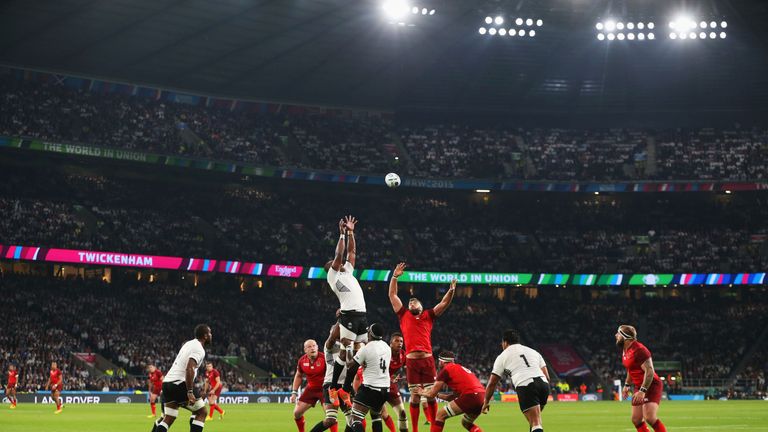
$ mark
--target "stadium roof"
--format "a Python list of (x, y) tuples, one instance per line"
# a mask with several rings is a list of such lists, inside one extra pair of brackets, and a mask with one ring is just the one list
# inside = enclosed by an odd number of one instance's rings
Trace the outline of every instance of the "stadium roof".
[[(764, 109), (768, 100), (768, 2), (761, 0), (712, 0), (687, 10), (667, 0), (622, 1), (562, 0), (413, 0), (413, 4), (437, 10), (435, 15), (409, 15), (405, 26), (387, 22), (379, 1), (301, 0), (6, 0), (0, 19), (0, 62), (8, 65), (37, 68), (135, 82), (216, 95), (271, 100), (404, 110), (422, 108), (563, 112), (642, 112), (697, 108), (701, 110)], [(669, 41), (668, 37), (670, 15), (683, 11), (698, 19), (728, 20), (727, 40)], [(628, 21), (652, 20), (657, 24), (656, 41), (597, 41), (595, 23), (611, 17)], [(518, 16), (544, 20), (535, 37), (490, 37), (477, 33), (486, 16), (499, 14), (511, 19)]]

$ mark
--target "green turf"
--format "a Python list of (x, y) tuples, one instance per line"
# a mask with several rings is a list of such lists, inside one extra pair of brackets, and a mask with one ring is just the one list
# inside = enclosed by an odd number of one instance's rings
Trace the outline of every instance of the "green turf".
[[(0, 406), (0, 432), (18, 432), (43, 431), (47, 432), (80, 431), (84, 432), (125, 431), (150, 432), (152, 419), (145, 418), (149, 411), (149, 405), (67, 405), (61, 415), (54, 415), (51, 405), (32, 405), (28, 404), (11, 411), (7, 405)], [(679, 431), (768, 431), (768, 401), (710, 401), (706, 402), (664, 402), (660, 409), (660, 415), (670, 432)], [(630, 407), (627, 403), (609, 402), (590, 403), (551, 403), (544, 412), (544, 425), (547, 432), (557, 431), (572, 432), (635, 432), (629, 420)], [(296, 430), (292, 417), (292, 407), (288, 405), (265, 404), (261, 405), (226, 405), (227, 414), (224, 420), (215, 419), (206, 424), (205, 431), (258, 432), (292, 432)], [(481, 416), (478, 423), (485, 431), (528, 431), (523, 419), (515, 404), (493, 404), (490, 415)], [(322, 411), (316, 407), (306, 415), (307, 431), (322, 418)], [(458, 419), (449, 419), (445, 431), (463, 431)], [(189, 431), (188, 419), (172, 427), (171, 431)], [(429, 432), (429, 427), (421, 426), (420, 432)]]

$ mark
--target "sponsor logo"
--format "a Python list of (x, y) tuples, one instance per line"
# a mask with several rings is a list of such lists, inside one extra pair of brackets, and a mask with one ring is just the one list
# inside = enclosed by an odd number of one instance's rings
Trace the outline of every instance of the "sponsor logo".
[(659, 278), (657, 275), (653, 274), (646, 274), (642, 279), (644, 284), (647, 285), (655, 285), (659, 282)]
[(247, 396), (220, 396), (217, 403), (230, 404), (247, 404), (250, 402), (250, 398)]
[(583, 396), (582, 394), (581, 400), (586, 402), (589, 401), (597, 401), (599, 400), (597, 395), (595, 394), (584, 394)]
[(123, 404), (132, 402), (131, 398), (127, 396), (120, 396), (116, 398), (115, 403)]
[(265, 396), (262, 396), (257, 399), (257, 403), (270, 403), (271, 401), (269, 397)]
[(300, 276), (304, 267), (299, 266), (277, 265), (271, 265), (268, 271), (268, 276), (291, 277), (295, 278)]

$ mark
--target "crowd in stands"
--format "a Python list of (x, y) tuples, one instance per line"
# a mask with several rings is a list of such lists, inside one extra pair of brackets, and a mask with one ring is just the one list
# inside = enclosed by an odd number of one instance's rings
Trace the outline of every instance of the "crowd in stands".
[[(20, 390), (41, 390), (51, 361), (58, 361), (64, 372), (66, 389), (113, 390), (146, 388), (145, 369), (151, 363), (166, 372), (182, 343), (192, 337), (192, 328), (199, 320), (212, 326), (213, 342), (207, 349), (209, 359), (222, 371), (225, 388), (231, 391), (285, 390), (290, 380), (259, 380), (239, 361), (244, 361), (282, 378), (292, 376), (305, 339), (325, 340), (339, 302), (324, 283), (280, 287), (267, 281), (262, 288), (253, 284), (239, 289), (235, 278), (210, 279), (195, 285), (187, 280), (140, 281), (125, 279), (108, 283), (97, 279), (27, 276), (5, 273), (0, 280), (0, 296), (6, 300), (6, 311), (21, 320), (5, 328), (0, 337), (0, 370), (13, 363), (21, 369)], [(531, 299), (519, 290), (502, 301), (486, 294), (458, 295), (444, 316), (436, 321), (432, 345), (436, 352), (446, 348), (457, 353), (460, 363), (472, 369), (485, 381), (500, 350), (500, 328), (519, 328), (525, 343), (536, 348), (547, 343), (567, 344), (576, 349), (592, 372), (588, 379), (560, 376), (575, 391), (583, 382), (591, 392), (598, 386), (609, 389), (613, 379), (625, 376), (613, 338), (618, 323), (635, 323), (641, 341), (649, 346), (656, 361), (680, 361), (683, 380), (726, 379), (750, 346), (753, 331), (762, 331), (768, 324), (768, 302), (762, 300), (738, 301), (719, 298), (630, 300), (622, 296), (579, 301), (552, 288)], [(383, 284), (365, 290), (369, 321), (382, 323), (389, 333), (399, 329)], [(105, 357), (117, 372), (110, 378), (74, 358), (73, 353), (92, 353)], [(436, 304), (444, 289), (420, 288), (415, 292), (428, 308)], [(764, 391), (764, 374), (752, 365), (744, 371), (755, 391)], [(765, 347), (752, 359), (755, 366), (765, 362)], [(701, 342), (702, 338), (719, 341), (717, 346)], [(240, 360), (233, 362), (225, 361), (226, 355)], [(548, 364), (555, 372), (556, 361)]]
[(336, 220), (344, 214), (353, 214), (362, 220), (358, 237), (361, 267), (387, 269), (400, 259), (421, 270), (461, 271), (579, 273), (628, 273), (759, 272), (768, 267), (768, 200), (764, 197), (727, 197), (684, 195), (676, 198), (645, 196), (499, 196), (486, 202), (471, 196), (359, 194), (334, 190), (303, 190), (300, 184), (287, 191), (239, 184), (166, 183), (162, 180), (123, 179), (96, 175), (58, 174), (49, 170), (7, 168), (8, 180), (0, 186), (0, 208), (9, 216), (0, 220), (0, 237), (5, 244), (84, 249), (317, 266), (330, 259), (338, 237)]
[(381, 174), (395, 170), (409, 177), (426, 178), (463, 178), (584, 181), (646, 180), (765, 180), (768, 176), (768, 128), (735, 126), (725, 129), (702, 128), (681, 130), (595, 129), (586, 130), (525, 128), (518, 126), (477, 126), (448, 123), (402, 123), (378, 114), (362, 112), (326, 113), (321, 110), (283, 113), (264, 113), (238, 110), (235, 103), (225, 107), (187, 104), (137, 96), (76, 90), (62, 85), (20, 81), (0, 76), (0, 135), (90, 144), (133, 150), (253, 163), (266, 166)]

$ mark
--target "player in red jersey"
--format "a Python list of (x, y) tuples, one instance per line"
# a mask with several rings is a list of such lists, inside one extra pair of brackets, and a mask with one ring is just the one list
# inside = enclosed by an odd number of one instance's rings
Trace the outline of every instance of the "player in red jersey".
[(150, 418), (156, 418), (156, 402), (161, 393), (162, 387), (163, 374), (155, 365), (149, 365), (148, 368), (149, 375), (148, 376), (148, 391), (150, 398), (151, 414), (146, 417)]
[(17, 405), (16, 393), (16, 389), (18, 381), (18, 372), (16, 369), (15, 365), (11, 364), (8, 370), (8, 379), (5, 393), (10, 403), (10, 409), (16, 409)]
[(220, 373), (213, 367), (212, 362), (208, 361), (206, 364), (206, 377), (205, 392), (207, 395), (210, 408), (209, 414), (206, 420), (212, 420), (214, 410), (218, 412), (221, 420), (226, 412), (218, 406), (217, 401), (223, 389), (223, 384), (220, 378)]
[[(305, 424), (304, 413), (315, 405), (319, 401), (323, 401), (323, 384), (325, 376), (326, 364), (324, 354), (319, 352), (317, 342), (311, 339), (304, 342), (304, 350), (305, 354), (299, 359), (292, 386), (291, 403), (296, 403), (294, 411), (294, 418), (299, 432), (305, 432)], [(304, 376), (307, 378), (307, 385), (302, 394), (297, 400), (298, 391)]]
[(62, 371), (58, 367), (57, 362), (52, 362), (51, 364), (50, 375), (45, 387), (50, 388), (52, 397), (55, 401), (56, 405), (56, 409), (55, 414), (58, 414), (62, 412), (62, 404), (60, 396), (60, 393), (63, 389), (63, 382)]
[(657, 416), (658, 410), (662, 395), (663, 386), (661, 381), (655, 372), (650, 351), (641, 343), (637, 339), (637, 330), (631, 325), (620, 325), (615, 335), (616, 345), (622, 349), (622, 362), (627, 371), (624, 392), (625, 398), (629, 396), (631, 384), (635, 385), (636, 391), (632, 397), (632, 411), (631, 420), (638, 432), (649, 432), (648, 423), (657, 432), (666, 432), (665, 426)]
[[(433, 386), (429, 389), (419, 387), (414, 389), (414, 392), (428, 398), (434, 398), (439, 395), (441, 399), (450, 401), (449, 404), (439, 410), (436, 415), (435, 421), (431, 423), (430, 432), (439, 432), (443, 431), (445, 421), (451, 417), (464, 414), (461, 425), (470, 432), (482, 432), (481, 428), (473, 423), (481, 413), (484, 401), (485, 388), (471, 371), (455, 362), (455, 355), (449, 351), (442, 351), (439, 356), (439, 365), (441, 369)], [(454, 392), (451, 394), (439, 392), (445, 387), (449, 387)]]
[[(396, 266), (390, 281), (388, 295), (393, 308), (398, 317), (406, 346), (406, 376), (409, 388), (413, 389), (420, 386), (427, 389), (435, 382), (436, 371), (431, 342), (431, 333), (435, 319), (443, 314), (450, 304), (455, 292), (456, 280), (452, 281), (450, 287), (439, 304), (432, 309), (424, 309), (422, 303), (415, 297), (410, 299), (406, 309), (397, 295), (397, 278), (403, 274), (406, 264), (401, 263)], [(417, 394), (411, 394), (410, 408), (412, 431), (418, 432), (419, 406), (422, 398)], [(433, 398), (427, 398), (427, 406), (424, 411), (428, 421), (432, 423), (437, 412), (437, 401)]]

